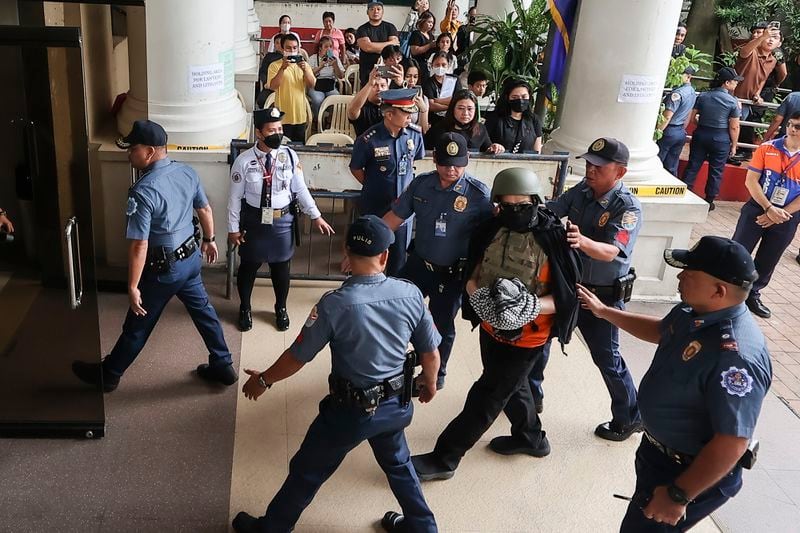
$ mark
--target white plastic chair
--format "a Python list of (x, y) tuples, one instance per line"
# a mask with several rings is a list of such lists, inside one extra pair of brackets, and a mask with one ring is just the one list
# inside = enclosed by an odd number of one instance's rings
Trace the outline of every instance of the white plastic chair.
[(306, 140), (306, 146), (316, 146), (322, 144), (331, 144), (335, 146), (342, 146), (354, 144), (354, 139), (350, 136), (345, 134), (325, 132), (323, 133), (318, 133), (313, 135)]
[[(339, 133), (347, 135), (353, 138), (357, 136), (354, 129), (347, 116), (347, 107), (354, 97), (350, 95), (333, 95), (325, 98), (320, 107), (318, 118), (317, 131), (320, 133)], [(331, 117), (330, 126), (326, 128), (323, 127), (323, 119), (327, 109), (331, 109)]]

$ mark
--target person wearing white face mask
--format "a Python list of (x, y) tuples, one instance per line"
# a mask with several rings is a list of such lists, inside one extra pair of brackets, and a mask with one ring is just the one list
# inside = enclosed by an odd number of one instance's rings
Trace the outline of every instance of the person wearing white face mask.
[(276, 52), (276, 39), (279, 40), (283, 36), (287, 34), (293, 34), (297, 39), (298, 43), (302, 42), (300, 36), (296, 33), (291, 31), (292, 18), (288, 15), (285, 14), (280, 16), (279, 21), (279, 25), (280, 31), (272, 37), (268, 51), (269, 52)]
[[(460, 83), (452, 75), (448, 80), (447, 71), (449, 60), (446, 52), (438, 52), (431, 58), (431, 76), (422, 83), (423, 94), (429, 98), (430, 102), (429, 122), (432, 126), (444, 117), (451, 100), (453, 94), (462, 89)], [(449, 85), (454, 83), (452, 90), (449, 90)]]

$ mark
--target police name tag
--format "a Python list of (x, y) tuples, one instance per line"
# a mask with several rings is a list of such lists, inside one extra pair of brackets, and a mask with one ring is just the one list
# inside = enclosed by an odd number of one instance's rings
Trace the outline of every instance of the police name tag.
[(406, 160), (405, 157), (399, 161), (398, 166), (398, 176), (402, 176), (406, 174), (408, 169), (408, 163), (407, 158)]
[(445, 219), (441, 218), (435, 221), (435, 228), (434, 235), (437, 237), (446, 237), (446, 232), (447, 224)]
[(261, 223), (264, 224), (272, 225), (274, 217), (274, 212), (272, 208), (263, 207), (261, 210)]
[(789, 189), (785, 187), (776, 186), (774, 189), (770, 199), (771, 203), (777, 206), (784, 206), (788, 197)]

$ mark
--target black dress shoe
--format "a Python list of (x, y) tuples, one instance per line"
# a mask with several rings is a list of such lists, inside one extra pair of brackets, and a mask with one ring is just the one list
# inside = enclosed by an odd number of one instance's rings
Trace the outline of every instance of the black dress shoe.
[(103, 392), (108, 393), (114, 391), (119, 385), (120, 377), (114, 375), (103, 368), (101, 363), (89, 363), (81, 361), (74, 361), (72, 364), (72, 370), (76, 377), (85, 383), (96, 386), (101, 388)]
[(544, 457), (550, 454), (551, 449), (548, 441), (544, 433), (537, 446), (533, 447), (528, 443), (521, 440), (513, 436), (502, 436), (492, 439), (489, 444), (489, 448), (496, 453), (503, 455), (525, 454), (536, 457)]
[(800, 263), (800, 252), (795, 258), (796, 261), (799, 265)]
[(239, 317), (238, 324), (240, 331), (244, 332), (249, 331), (252, 327), (252, 314), (250, 309), (240, 309), (239, 313)]
[(404, 516), (396, 512), (390, 511), (386, 512), (381, 521), (381, 525), (385, 531), (390, 532), (396, 531), (400, 531), (403, 529), (402, 524), (404, 520)]
[(603, 423), (597, 426), (595, 430), (595, 435), (603, 439), (611, 441), (620, 442), (625, 440), (635, 433), (643, 431), (643, 427), (641, 422), (635, 422), (627, 426), (621, 427), (612, 421)]
[(754, 314), (762, 318), (766, 319), (771, 317), (771, 312), (769, 308), (764, 305), (759, 296), (749, 296), (745, 302), (749, 310)]
[(258, 518), (252, 516), (243, 511), (238, 513), (232, 522), (232, 526), (235, 532), (240, 533), (261, 533), (262, 531), (258, 523)]
[(715, 210), (716, 208), (714, 201), (712, 200), (713, 201), (708, 201), (709, 206), (708, 207), (708, 211), (710, 212)]
[(205, 363), (198, 366), (196, 370), (198, 375), (204, 380), (214, 382), (218, 382), (228, 386), (233, 384), (238, 380), (238, 376), (231, 363), (220, 366), (211, 366)]
[(276, 322), (276, 326), (279, 331), (285, 331), (289, 329), (290, 323), (289, 317), (286, 308), (277, 308), (276, 306), (275, 310)]
[(421, 481), (440, 480), (451, 479), (454, 475), (455, 471), (448, 468), (439, 460), (433, 452), (429, 453), (410, 457), (412, 464), (418, 476)]

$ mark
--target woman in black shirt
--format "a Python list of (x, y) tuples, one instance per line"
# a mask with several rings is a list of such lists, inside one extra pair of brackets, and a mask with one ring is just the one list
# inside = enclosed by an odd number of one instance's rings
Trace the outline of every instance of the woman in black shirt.
[(531, 89), (527, 82), (520, 79), (511, 79), (506, 82), (494, 112), (487, 114), (486, 121), (486, 127), (493, 142), (503, 145), (509, 153), (540, 152), (542, 143), (542, 127), (540, 119), (531, 112)]
[(438, 52), (432, 57), (431, 64), (431, 77), (426, 80), (422, 83), (423, 94), (429, 98), (430, 102), (429, 117), (429, 121), (432, 126), (443, 118), (452, 99), (452, 95), (461, 89), (460, 84), (457, 79), (451, 76), (454, 80), (448, 80), (448, 83), (454, 83), (453, 91), (450, 96), (442, 97), (441, 94), (443, 86), (447, 77), (446, 70), (448, 63), (448, 58), (446, 53), (442, 52)]
[(477, 118), (478, 99), (470, 90), (462, 89), (454, 94), (444, 118), (435, 125), (431, 127), (424, 139), (426, 146), (435, 146), (440, 136), (447, 132), (459, 133), (466, 139), (469, 150), (497, 154), (505, 152), (504, 146), (491, 141), (485, 126)]
[(436, 42), (433, 31), (436, 21), (435, 17), (430, 11), (426, 11), (421, 14), (417, 24), (417, 29), (411, 33), (409, 42), (410, 46), (411, 56), (419, 63), (421, 71), (421, 81), (425, 81), (430, 76), (428, 66), (428, 59), (436, 47)]

